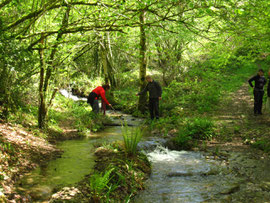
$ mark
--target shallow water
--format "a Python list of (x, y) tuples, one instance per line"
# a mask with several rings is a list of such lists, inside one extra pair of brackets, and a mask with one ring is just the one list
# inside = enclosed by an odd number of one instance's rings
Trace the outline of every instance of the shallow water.
[[(138, 194), (135, 199), (136, 203), (148, 202), (171, 202), (219, 202), (220, 197), (222, 192), (231, 189), (238, 180), (226, 171), (226, 166), (221, 163), (212, 159), (206, 159), (200, 152), (172, 151), (160, 146), (167, 141), (163, 139), (154, 137), (144, 137), (138, 146), (140, 150), (144, 150), (152, 164), (152, 173), (150, 178), (146, 183), (146, 190)], [(91, 134), (87, 137), (82, 139), (69, 140), (59, 143), (57, 147), (63, 151), (62, 156), (51, 161), (45, 166), (41, 166), (25, 176), (20, 182), (17, 188), (21, 192), (30, 195), (35, 202), (42, 202), (49, 199), (56, 188), (61, 188), (67, 186), (73, 186), (84, 178), (84, 176), (89, 174), (93, 168), (95, 163), (94, 151), (97, 144), (108, 143), (123, 139), (121, 133), (122, 129), (119, 125), (114, 127), (108, 127), (102, 132)], [(112, 119), (113, 123), (120, 124), (126, 123), (133, 126), (139, 125), (144, 120), (135, 118), (129, 115), (116, 111), (107, 111)]]
[(50, 161), (46, 166), (41, 166), (37, 168), (33, 171), (27, 174), (20, 182), (18, 189), (20, 191), (28, 194), (37, 200), (45, 200), (50, 197), (54, 188), (56, 188), (73, 185), (83, 179), (83, 177), (91, 172), (95, 163), (94, 158), (95, 160), (94, 153), (95, 145), (106, 142), (111, 142), (115, 140), (122, 140), (121, 131), (121, 127), (110, 127), (99, 133), (93, 134), (86, 138), (73, 140), (67, 140), (62, 142), (57, 145), (58, 148), (64, 151), (61, 157), (55, 159)]
[[(97, 145), (105, 143), (110, 143), (119, 140), (123, 140), (121, 132), (122, 132), (122, 126), (115, 126), (113, 127), (108, 127), (101, 132), (90, 134), (86, 138), (80, 139), (67, 140), (59, 143), (57, 146), (59, 149), (63, 150), (63, 154), (59, 158), (49, 161), (47, 165), (39, 167), (24, 176), (24, 177), (17, 186), (17, 190), (32, 197), (36, 202), (49, 199), (52, 194), (54, 189), (74, 185), (83, 179), (85, 175), (88, 175), (94, 167), (95, 161), (94, 151)], [(135, 126), (143, 121), (140, 119), (136, 119), (129, 115), (116, 111), (108, 111), (113, 123), (122, 124), (126, 123)]]
[(226, 167), (220, 162), (206, 159), (200, 152), (182, 151), (175, 151), (169, 150), (163, 147), (157, 147), (154, 151), (147, 153), (147, 155), (152, 164), (152, 174), (146, 184), (146, 189), (135, 198), (135, 202), (139, 203), (144, 202), (150, 203), (151, 202), (195, 202), (214, 201), (223, 192), (233, 187), (233, 183), (237, 182), (236, 178), (226, 172)]

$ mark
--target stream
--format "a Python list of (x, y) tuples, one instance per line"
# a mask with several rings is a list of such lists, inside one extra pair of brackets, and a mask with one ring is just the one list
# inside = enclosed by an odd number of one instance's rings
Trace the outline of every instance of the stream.
[(213, 157), (203, 156), (201, 152), (183, 151), (179, 151), (169, 150), (161, 146), (159, 146), (153, 151), (147, 153), (147, 155), (152, 164), (152, 173), (149, 180), (146, 183), (146, 189), (135, 198), (135, 202), (140, 203), (145, 202), (149, 203), (151, 202), (155, 203), (160, 202), (199, 202), (210, 201), (217, 202), (215, 198), (222, 199), (220, 195), (229, 193), (235, 187), (233, 183), (238, 181), (234, 176), (229, 173), (225, 164), (219, 161), (215, 161)]
[[(152, 165), (152, 173), (150, 177), (146, 182), (145, 190), (141, 192), (135, 197), (134, 202), (138, 203), (163, 202), (230, 202), (230, 195), (238, 190), (242, 180), (234, 175), (224, 160), (218, 160), (201, 152), (187, 151), (178, 151), (170, 150), (162, 146), (166, 140), (161, 138), (144, 136), (138, 147), (142, 151), (147, 155)], [(64, 152), (60, 157), (50, 161), (47, 165), (39, 167), (33, 171), (25, 175), (18, 186), (17, 189), (27, 195), (31, 196), (34, 202), (44, 202), (48, 201), (55, 190), (68, 186), (73, 186), (84, 178), (83, 177), (91, 172), (95, 163), (94, 152), (96, 145), (106, 142), (112, 142), (118, 140), (122, 140), (121, 129), (120, 126), (107, 127), (104, 131), (92, 134), (87, 137), (82, 139), (68, 140), (61, 142), (56, 146)], [(131, 116), (120, 112), (109, 111), (109, 115), (112, 119), (114, 123), (121, 123), (125, 121), (129, 124), (135, 126), (140, 124), (143, 120)]]
[[(123, 140), (121, 132), (122, 131), (121, 126), (113, 126), (111, 127), (106, 127), (106, 129), (100, 132), (91, 134), (87, 137), (80, 139), (75, 139), (63, 141), (57, 144), (57, 148), (63, 151), (60, 157), (50, 161), (44, 166), (40, 166), (24, 176), (18, 185), (17, 190), (31, 197), (36, 202), (43, 202), (49, 199), (56, 189), (69, 186), (73, 186), (84, 178), (84, 176), (90, 173), (94, 166), (95, 162), (95, 158), (94, 153), (97, 145), (104, 143), (109, 143), (118, 140)], [(120, 124), (125, 121), (128, 125), (135, 126), (142, 122), (142, 119), (136, 119), (129, 115), (114, 111), (108, 111), (108, 113), (112, 119), (112, 124)]]

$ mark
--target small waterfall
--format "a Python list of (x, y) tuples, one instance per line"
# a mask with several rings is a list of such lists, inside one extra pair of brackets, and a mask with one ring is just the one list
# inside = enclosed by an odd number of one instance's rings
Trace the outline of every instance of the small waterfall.
[(71, 99), (75, 101), (87, 101), (87, 98), (81, 98), (77, 96), (74, 95), (70, 92), (65, 89), (60, 89), (59, 91), (61, 95), (62, 95), (67, 98)]

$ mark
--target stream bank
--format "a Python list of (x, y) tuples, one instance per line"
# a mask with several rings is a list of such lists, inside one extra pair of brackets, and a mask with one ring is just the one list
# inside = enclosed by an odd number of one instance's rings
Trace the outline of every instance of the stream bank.
[[(117, 142), (104, 146), (98, 147), (95, 152), (96, 159), (94, 169), (92, 173), (88, 175), (74, 187), (72, 188), (65, 187), (56, 193), (52, 195), (51, 202), (64, 202), (62, 201), (79, 202), (127, 202), (136, 195), (139, 191), (143, 190), (145, 181), (149, 178), (151, 171), (151, 165), (145, 154), (139, 152), (135, 155), (131, 156), (127, 155), (121, 143)], [(74, 188), (77, 192), (76, 195), (70, 195)]]
[[(83, 138), (62, 141), (57, 143), (57, 148), (64, 152), (60, 156), (37, 168), (24, 176), (17, 184), (17, 190), (22, 194), (28, 198), (28, 202), (67, 201), (67, 200), (74, 201), (78, 198), (82, 201), (88, 201), (93, 197), (92, 193), (89, 189), (89, 179), (93, 174), (107, 172), (109, 167), (113, 167), (112, 176), (119, 175), (119, 181), (114, 182), (114, 186), (118, 185), (111, 194), (110, 198), (126, 198), (135, 194), (137, 190), (143, 189), (143, 183), (150, 173), (150, 165), (145, 155), (141, 153), (131, 157), (126, 155), (121, 141), (123, 140), (121, 131), (122, 131), (121, 123), (127, 123), (127, 126), (135, 126), (143, 121), (140, 119), (136, 119), (129, 115), (114, 111), (112, 112), (108, 111), (112, 120), (112, 125), (97, 133), (92, 133)], [(100, 196), (95, 195), (96, 200)], [(121, 190), (121, 197), (118, 195)], [(97, 152), (94, 151), (99, 147)], [(106, 197), (103, 194), (102, 198)], [(115, 142), (117, 143), (109, 144)]]
[[(19, 180), (24, 176), (24, 174), (43, 164), (57, 156), (62, 152), (51, 144), (44, 138), (36, 137), (33, 132), (29, 131), (22, 127), (14, 125), (10, 123), (0, 123), (0, 168), (0, 202), (26, 202), (29, 200), (26, 196), (19, 194), (16, 190), (16, 185)], [(2, 186), (3, 190), (1, 190)]]

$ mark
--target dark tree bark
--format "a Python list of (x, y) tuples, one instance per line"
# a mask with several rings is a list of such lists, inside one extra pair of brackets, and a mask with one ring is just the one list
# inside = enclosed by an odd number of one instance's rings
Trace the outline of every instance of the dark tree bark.
[(46, 115), (47, 113), (45, 100), (46, 98), (45, 92), (43, 91), (44, 79), (45, 64), (44, 57), (44, 47), (43, 49), (44, 43), (44, 39), (43, 36), (40, 45), (39, 51), (40, 61), (40, 68), (39, 93), (39, 105), (38, 120), (38, 124), (39, 128), (44, 128), (46, 125)]
[[(147, 62), (146, 53), (147, 49), (146, 42), (145, 21), (145, 12), (146, 11), (142, 10), (140, 16), (140, 69), (139, 73), (140, 87), (140, 91), (141, 91), (145, 88), (146, 84), (146, 79), (145, 81), (146, 74)], [(139, 96), (138, 110), (144, 113), (146, 109), (147, 96), (146, 94), (143, 94)]]

